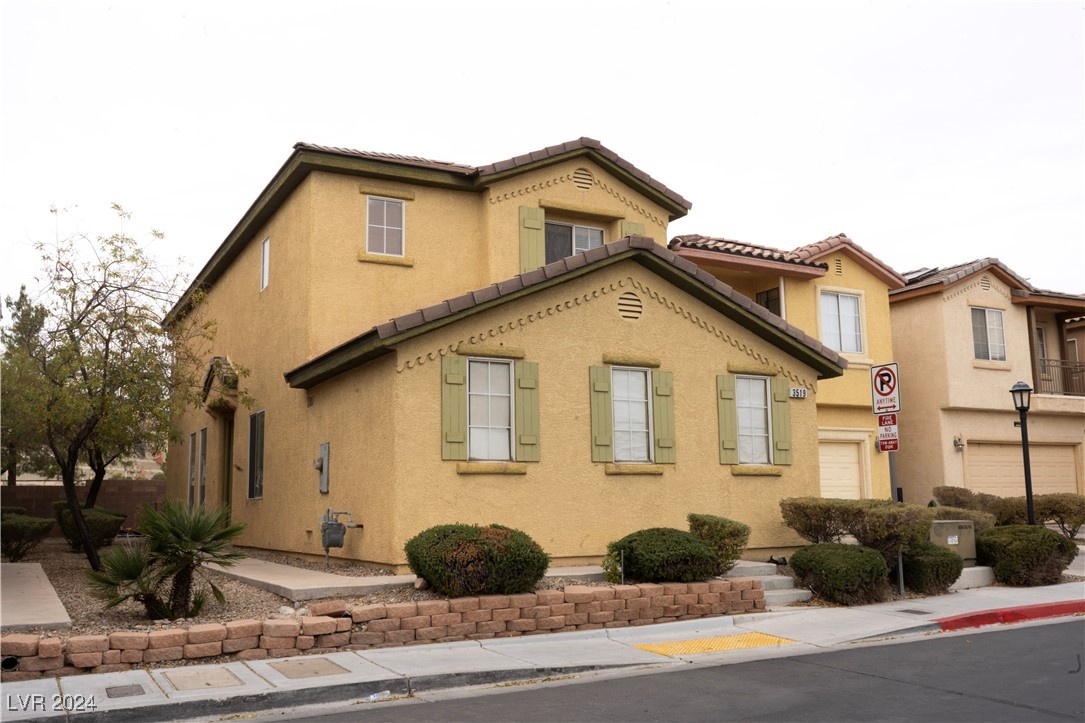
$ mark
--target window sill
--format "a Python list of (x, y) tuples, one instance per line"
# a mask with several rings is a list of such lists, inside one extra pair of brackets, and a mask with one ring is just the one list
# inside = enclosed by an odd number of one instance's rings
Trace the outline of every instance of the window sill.
[(360, 252), (358, 256), (358, 262), (371, 263), (406, 267), (414, 267), (414, 259), (411, 257), (404, 257)]
[(771, 465), (735, 465), (731, 467), (731, 472), (733, 476), (782, 476), (784, 467)]
[(635, 463), (607, 463), (605, 466), (605, 474), (610, 475), (663, 475), (665, 466), (657, 464)]
[(982, 369), (986, 369), (1004, 371), (1012, 371), (1013, 367), (1012, 362), (1004, 361), (972, 360), (972, 368)]
[(523, 463), (509, 462), (458, 462), (456, 466), (456, 473), (463, 475), (485, 474), (506, 475), (527, 475), (527, 464)]

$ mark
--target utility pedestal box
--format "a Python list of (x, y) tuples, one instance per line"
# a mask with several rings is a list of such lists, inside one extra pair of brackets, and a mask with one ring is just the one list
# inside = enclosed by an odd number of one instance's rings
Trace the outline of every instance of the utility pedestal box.
[(972, 520), (935, 520), (932, 525), (930, 536), (930, 541), (937, 545), (948, 548), (962, 557), (965, 567), (972, 567), (976, 565), (976, 549), (974, 525)]

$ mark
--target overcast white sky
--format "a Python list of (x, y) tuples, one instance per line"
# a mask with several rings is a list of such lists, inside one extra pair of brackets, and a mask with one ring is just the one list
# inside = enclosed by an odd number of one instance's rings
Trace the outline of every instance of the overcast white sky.
[(300, 140), (480, 165), (582, 136), (591, 136), (693, 202), (691, 214), (671, 225), (671, 235), (699, 232), (789, 249), (842, 232), (899, 271), (954, 264), (994, 255), (1038, 287), (1085, 294), (1085, 96), (1082, 3), (745, 3), (624, 0), (620, 2), (300, 2), (0, 0), (2, 152), (0, 295), (16, 294), (21, 282), (32, 287), (39, 264), (31, 242), (77, 232), (104, 236), (120, 228), (108, 205), (116, 200), (135, 215), (124, 230), (143, 240), (151, 227), (167, 233), (152, 249), (163, 261), (185, 256), (190, 274), (199, 270)]

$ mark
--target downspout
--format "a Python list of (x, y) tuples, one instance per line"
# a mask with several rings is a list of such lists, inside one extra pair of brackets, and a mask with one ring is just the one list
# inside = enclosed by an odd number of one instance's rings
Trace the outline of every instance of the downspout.
[(779, 276), (780, 317), (787, 320), (785, 294), (785, 276)]

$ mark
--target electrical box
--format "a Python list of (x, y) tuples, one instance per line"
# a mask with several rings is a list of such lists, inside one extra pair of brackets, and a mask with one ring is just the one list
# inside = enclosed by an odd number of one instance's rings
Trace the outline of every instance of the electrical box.
[(935, 520), (932, 524), (930, 536), (930, 541), (935, 544), (951, 550), (959, 555), (963, 559), (965, 567), (971, 567), (976, 565), (976, 549), (974, 525), (972, 520)]
[(325, 442), (320, 445), (320, 455), (319, 460), (320, 464), (318, 468), (320, 473), (319, 484), (319, 492), (326, 495), (329, 491), (329, 466), (330, 444)]
[(321, 526), (322, 540), (322, 544), (325, 550), (334, 547), (340, 548), (343, 547), (346, 528), (344, 524), (337, 521), (324, 521)]

